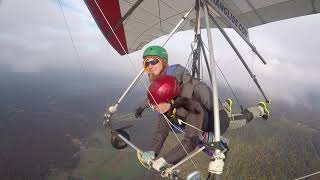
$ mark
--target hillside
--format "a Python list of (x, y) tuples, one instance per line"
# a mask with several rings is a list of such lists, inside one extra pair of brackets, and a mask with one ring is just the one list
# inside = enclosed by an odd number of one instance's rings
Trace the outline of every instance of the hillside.
[[(268, 179), (293, 179), (320, 170), (320, 158), (317, 152), (319, 148), (318, 138), (320, 134), (317, 130), (311, 128), (306, 125), (287, 121), (284, 117), (280, 120), (276, 120), (264, 121), (260, 119), (239, 130), (228, 131), (224, 136), (230, 139), (230, 150), (227, 157), (223, 177), (223, 179), (257, 179), (261, 180)], [(69, 179), (85, 180), (118, 179), (142, 179), (142, 177), (149, 179), (154, 178), (154, 174), (150, 172), (145, 173), (145, 169), (138, 163), (135, 152), (130, 147), (120, 151), (112, 148), (109, 142), (109, 134), (103, 128), (99, 128), (89, 137), (83, 141), (85, 145), (79, 153), (80, 161), (77, 168), (59, 175), (51, 176), (51, 179), (62, 180)], [(207, 176), (208, 157), (201, 153), (193, 159), (198, 168), (194, 168), (191, 162), (187, 162), (181, 166), (181, 176), (185, 178), (187, 174), (195, 170), (201, 170), (203, 176)], [(174, 146), (177, 142), (172, 133), (164, 144), (163, 154)], [(319, 175), (309, 179), (319, 179)]]
[[(224, 136), (230, 139), (230, 150), (228, 154), (223, 175), (223, 179), (257, 179), (261, 180), (266, 179), (294, 179), (320, 170), (320, 158), (316, 148), (319, 150), (319, 143), (316, 147), (312, 138), (319, 137), (320, 133), (318, 131), (308, 127), (299, 125), (283, 120), (274, 120), (266, 121), (258, 120), (241, 129), (227, 132)], [(207, 174), (208, 158), (203, 154), (202, 154), (194, 158), (194, 162), (205, 176), (206, 178)], [(182, 176), (186, 177), (186, 174), (191, 172), (196, 168), (189, 162), (182, 166)], [(167, 143), (171, 144), (175, 141), (174, 137), (170, 137)], [(320, 179), (319, 175), (309, 179)], [(317, 144), (319, 141), (317, 138)]]
[[(136, 159), (136, 154), (131, 149), (117, 150), (113, 148), (109, 142), (110, 135), (103, 129), (99, 129), (86, 139), (82, 139), (83, 145), (78, 153), (75, 154), (75, 156), (79, 156), (80, 160), (76, 168), (69, 171), (59, 172), (50, 175), (49, 180), (97, 180), (112, 179), (116, 180), (127, 179), (141, 179), (144, 170), (138, 163)], [(130, 175), (130, 178), (127, 176)]]

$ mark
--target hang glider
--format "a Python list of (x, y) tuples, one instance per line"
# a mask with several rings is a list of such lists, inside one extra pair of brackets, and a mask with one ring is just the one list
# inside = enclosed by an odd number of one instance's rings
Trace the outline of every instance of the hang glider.
[[(123, 48), (127, 53), (131, 53), (139, 50), (152, 40), (167, 34), (172, 30), (186, 12), (195, 4), (195, 0), (107, 0), (85, 0), (86, 3), (91, 13), (104, 36), (119, 54), (124, 55)], [(232, 20), (234, 16), (245, 28), (250, 28), (268, 23), (295, 17), (313, 14), (320, 12), (320, 0), (207, 0), (217, 7)], [(196, 16), (195, 10), (188, 16), (188, 20), (178, 29), (182, 31), (194, 29), (194, 24)], [(219, 24), (225, 28), (230, 28), (231, 26), (223, 21), (220, 14), (217, 13), (215, 17)], [(113, 28), (123, 46), (122, 48), (114, 36), (106, 21), (106, 18)], [(204, 20), (203, 15), (201, 15), (201, 20)], [(212, 24), (212, 28), (216, 27)]]
[[(265, 100), (265, 102), (270, 103), (269, 99), (266, 95), (258, 82), (256, 77), (249, 68), (239, 51), (223, 28), (231, 28), (235, 30), (251, 48), (264, 64), (267, 64), (255, 47), (251, 44), (248, 29), (253, 27), (272, 22), (295, 17), (318, 13), (320, 10), (320, 0), (244, 0), (144, 0), (85, 0), (86, 3), (91, 13), (104, 36), (118, 53), (122, 55), (134, 52), (143, 48), (146, 44), (155, 39), (164, 35), (170, 34), (165, 42), (161, 46), (162, 48), (175, 32), (179, 31), (194, 30), (194, 43), (197, 45), (192, 48), (193, 65), (192, 66), (192, 77), (200, 79), (200, 65), (201, 51), (206, 63), (207, 69), (210, 76), (211, 83), (214, 120), (214, 141), (206, 144), (191, 154), (186, 153), (188, 156), (173, 166), (161, 171), (161, 176), (166, 177), (172, 177), (175, 168), (191, 158), (203, 150), (207, 147), (214, 151), (208, 167), (209, 174), (208, 179), (213, 173), (218, 180), (223, 170), (224, 154), (228, 148), (221, 148), (220, 145), (222, 141), (220, 130), (220, 123), (217, 81), (215, 69), (216, 66), (214, 58), (212, 40), (210, 29), (217, 27), (231, 46), (257, 86)], [(118, 129), (114, 129), (111, 123), (111, 119), (117, 111), (118, 107), (124, 98), (129, 92), (144, 73), (144, 69), (142, 69), (130, 84), (115, 104), (108, 107), (104, 117), (104, 124), (113, 134), (112, 144), (117, 148), (122, 148), (129, 144), (140, 155), (142, 151), (130, 142), (128, 134), (123, 133), (125, 128)], [(200, 28), (206, 28), (209, 54), (207, 57), (201, 36)], [(163, 114), (164, 119), (170, 124), (168, 118)], [(191, 177), (199, 176), (198, 172)]]

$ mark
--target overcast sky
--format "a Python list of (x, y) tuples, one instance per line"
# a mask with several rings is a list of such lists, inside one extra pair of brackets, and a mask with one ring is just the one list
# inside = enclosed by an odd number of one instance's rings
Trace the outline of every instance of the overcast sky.
[[(26, 74), (36, 72), (45, 72), (49, 70), (79, 70), (84, 67), (89, 74), (94, 71), (101, 72), (115, 76), (123, 76), (134, 77), (135, 73), (126, 56), (122, 57), (116, 53), (106, 41), (96, 25), (83, 1), (75, 0), (62, 0), (63, 8), (79, 57), (77, 55), (67, 30), (66, 25), (57, 0), (33, 0), (33, 2), (17, 0), (2, 0), (0, 8), (0, 65), (14, 72)], [(319, 57), (320, 27), (320, 15), (312, 15), (268, 24), (249, 29), (251, 40), (268, 62), (267, 66), (263, 65), (257, 57), (252, 54), (247, 46), (233, 30), (226, 30), (241, 51), (249, 65), (253, 70), (266, 93), (273, 100), (286, 100), (292, 104), (301, 103), (308, 106), (310, 97), (320, 96), (320, 75), (319, 71), (320, 63)], [(235, 89), (249, 90), (256, 93), (258, 92), (251, 80), (248, 87), (248, 75), (239, 60), (233, 60), (237, 57), (217, 30), (212, 30), (214, 41), (215, 55), (216, 59)], [(170, 64), (178, 63), (185, 64), (190, 52), (190, 45), (193, 39), (192, 31), (176, 34), (165, 47), (168, 51)], [(130, 55), (131, 60), (137, 69), (141, 66), (141, 59), (142, 51)], [(151, 44), (161, 44), (163, 37), (150, 43)]]

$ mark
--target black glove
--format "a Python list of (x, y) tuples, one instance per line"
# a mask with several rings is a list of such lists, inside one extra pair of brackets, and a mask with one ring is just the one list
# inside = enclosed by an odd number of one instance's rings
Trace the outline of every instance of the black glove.
[(135, 117), (137, 118), (141, 118), (142, 116), (142, 114), (146, 107), (140, 106), (136, 109), (135, 113)]

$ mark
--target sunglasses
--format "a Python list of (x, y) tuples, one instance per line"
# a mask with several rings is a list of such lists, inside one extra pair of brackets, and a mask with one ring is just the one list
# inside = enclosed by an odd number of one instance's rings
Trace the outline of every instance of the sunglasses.
[(145, 67), (149, 67), (147, 66), (151, 65), (153, 66), (159, 63), (159, 60), (155, 59), (151, 59), (153, 60), (148, 60), (150, 61), (145, 62)]

